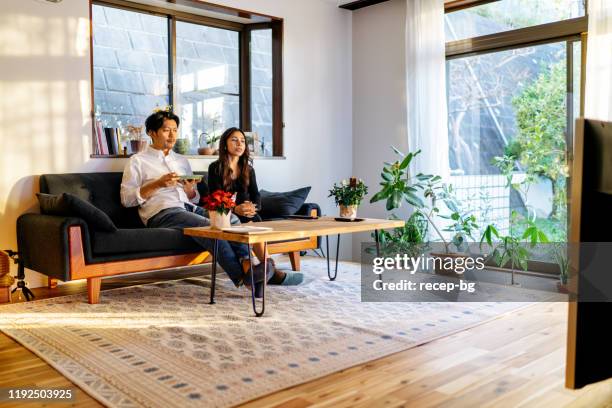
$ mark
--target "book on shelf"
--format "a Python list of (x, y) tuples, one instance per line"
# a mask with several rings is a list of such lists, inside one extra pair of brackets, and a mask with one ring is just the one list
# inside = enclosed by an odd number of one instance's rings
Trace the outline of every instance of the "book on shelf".
[(96, 119), (94, 129), (97, 145), (97, 154), (104, 155), (109, 155), (108, 146), (103, 128), (101, 121), (97, 120)]
[(114, 128), (104, 128), (105, 137), (107, 144), (108, 148), (108, 152), (107, 154), (111, 155), (115, 155), (119, 154), (119, 145), (118, 143), (116, 129)]

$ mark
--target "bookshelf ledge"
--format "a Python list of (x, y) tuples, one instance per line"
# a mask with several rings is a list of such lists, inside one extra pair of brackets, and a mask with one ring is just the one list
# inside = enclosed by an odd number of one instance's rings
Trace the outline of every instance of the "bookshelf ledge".
[[(123, 159), (131, 157), (132, 154), (122, 155), (108, 155), (90, 154), (90, 158), (103, 159), (113, 159), (118, 158)], [(185, 155), (183, 156), (189, 159), (203, 159), (214, 160), (218, 159), (218, 155)], [(286, 156), (250, 156), (257, 160), (286, 160)]]

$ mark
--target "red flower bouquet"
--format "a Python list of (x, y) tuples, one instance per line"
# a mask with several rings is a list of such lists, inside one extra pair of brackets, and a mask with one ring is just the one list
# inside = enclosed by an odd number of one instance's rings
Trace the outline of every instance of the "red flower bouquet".
[(210, 212), (216, 212), (220, 214), (228, 214), (236, 205), (233, 199), (233, 194), (230, 192), (226, 192), (222, 190), (218, 190), (203, 198), (202, 203), (203, 207), (207, 209)]

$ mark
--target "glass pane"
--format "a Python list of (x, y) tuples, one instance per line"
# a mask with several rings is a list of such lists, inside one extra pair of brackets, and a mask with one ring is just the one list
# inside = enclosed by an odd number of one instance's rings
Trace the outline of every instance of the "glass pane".
[(182, 137), (188, 140), (190, 154), (198, 154), (198, 148), (210, 147), (215, 149), (219, 146), (216, 139), (227, 127), (240, 126), (239, 65), (239, 36), (238, 32), (178, 21), (176, 25), (176, 85), (177, 92), (176, 111), (181, 119), (180, 133)]
[(572, 123), (575, 124), (575, 120), (580, 117), (581, 91), (582, 60), (582, 41), (574, 41), (572, 49), (573, 49), (573, 104), (574, 110), (573, 114)]
[(565, 42), (555, 43), (449, 60), (447, 65), (451, 183), (456, 187), (460, 199), (468, 203), (483, 229), (488, 224), (496, 224), (503, 233), (508, 232), (510, 218), (513, 210), (521, 217), (536, 217), (536, 222), (553, 240), (562, 241), (566, 239), (566, 183), (567, 170), (565, 162), (567, 113), (566, 105), (567, 89), (567, 50)]
[(585, 14), (584, 0), (502, 0), (445, 14), (446, 41), (452, 41), (492, 34), (537, 25), (584, 16)]
[(168, 34), (166, 18), (109, 7), (93, 5), (93, 53), (94, 105), (96, 114), (104, 127), (120, 127), (129, 125), (142, 126), (146, 118), (157, 107), (164, 107), (169, 104), (168, 89)]
[(256, 155), (272, 156), (272, 144), (273, 140), (272, 133), (273, 108), (272, 103), (272, 30), (270, 29), (252, 31), (251, 38), (251, 109), (252, 127), (254, 134), (253, 150)]

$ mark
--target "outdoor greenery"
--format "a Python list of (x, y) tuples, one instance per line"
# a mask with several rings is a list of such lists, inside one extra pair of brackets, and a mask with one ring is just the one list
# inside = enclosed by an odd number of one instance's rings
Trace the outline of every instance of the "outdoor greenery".
[(513, 29), (530, 26), (546, 22), (562, 20), (574, 17), (571, 12), (572, 8), (570, 4), (572, 0), (547, 0), (543, 1), (527, 0), (512, 0), (500, 5), (495, 2), (465, 10), (468, 12), (474, 13), (502, 25), (508, 29)]
[[(547, 218), (551, 222), (540, 221), (540, 227), (544, 229), (556, 240), (566, 240), (567, 199), (566, 180), (568, 176), (568, 168), (566, 158), (566, 99), (565, 83), (566, 70), (564, 62), (559, 62), (548, 69), (544, 69), (532, 84), (527, 86), (512, 101), (515, 109), (518, 131), (513, 141), (506, 147), (504, 156), (494, 158), (493, 162), (507, 178), (509, 186), (520, 192), (524, 198), (530, 186), (541, 179), (550, 181), (552, 188), (552, 210)], [(513, 174), (516, 170), (526, 174), (526, 178), (519, 183), (513, 183)]]

